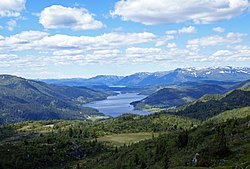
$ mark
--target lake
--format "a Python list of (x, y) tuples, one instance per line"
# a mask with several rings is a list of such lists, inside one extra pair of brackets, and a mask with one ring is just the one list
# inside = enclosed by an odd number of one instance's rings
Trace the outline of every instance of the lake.
[(139, 95), (136, 93), (127, 93), (123, 94), (119, 94), (115, 96), (111, 96), (107, 97), (108, 98), (104, 100), (91, 102), (83, 105), (85, 107), (91, 107), (99, 110), (100, 112), (113, 117), (116, 117), (125, 113), (131, 113), (135, 114), (144, 115), (150, 114), (149, 112), (138, 110), (134, 110), (134, 106), (129, 104), (132, 102), (137, 101), (138, 101), (148, 96), (144, 95)]

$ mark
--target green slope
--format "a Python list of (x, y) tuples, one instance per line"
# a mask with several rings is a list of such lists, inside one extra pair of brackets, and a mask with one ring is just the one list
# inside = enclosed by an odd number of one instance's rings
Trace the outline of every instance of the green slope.
[[(132, 168), (136, 169), (145, 168), (155, 169), (170, 168), (184, 168), (188, 169), (197, 168), (223, 168), (227, 169), (236, 167), (237, 166), (246, 167), (250, 165), (250, 128), (246, 128), (250, 118), (246, 118), (235, 120), (230, 120), (226, 122), (217, 124), (206, 124), (190, 130), (188, 131), (174, 131), (161, 135), (157, 138), (143, 141), (129, 146), (121, 147), (113, 151), (103, 153), (93, 158), (89, 158), (80, 162), (79, 168), (91, 168), (95, 169), (99, 168), (106, 169), (112, 169), (121, 168), (128, 169)], [(191, 160), (197, 152), (199, 155), (196, 167), (192, 165)]]
[(224, 122), (232, 119), (243, 118), (250, 117), (250, 107), (244, 107), (242, 108), (234, 109), (223, 112), (218, 115), (213, 117), (209, 119), (208, 118), (208, 122), (216, 122), (214, 123)]
[[(0, 168), (10, 169), (15, 168), (56, 168), (91, 168), (114, 169), (121, 168), (128, 169), (133, 168), (137, 169), (144, 168), (161, 169), (168, 166), (168, 168), (183, 168), (190, 169), (194, 168), (191, 163), (193, 156), (197, 153), (199, 154), (197, 168), (231, 168), (237, 165), (244, 167), (250, 164), (250, 128), (248, 127), (250, 116), (235, 116), (226, 120), (216, 122), (212, 119), (202, 124), (195, 120), (188, 118), (162, 114), (157, 114), (145, 117), (136, 115), (127, 114), (113, 119), (102, 122), (70, 121), (49, 121), (25, 122), (6, 125), (0, 127)], [(239, 110), (244, 113), (248, 108)], [(117, 148), (112, 146), (119, 146)]]
[(20, 121), (27, 120), (65, 119), (85, 119), (85, 115), (90, 114), (98, 114), (97, 110), (82, 107), (81, 104), (87, 102), (100, 99), (103, 99), (107, 97), (107, 94), (102, 92), (98, 92), (91, 89), (78, 87), (61, 87), (44, 83), (8, 75), (0, 75), (0, 124)]
[(229, 110), (237, 108), (241, 108), (243, 107), (250, 106), (250, 91), (246, 89), (248, 89), (248, 87), (244, 87), (244, 89), (242, 88), (238, 88), (240, 89), (233, 90), (223, 95), (206, 95), (202, 97), (196, 101), (176, 109), (177, 110), (166, 111), (165, 113), (173, 114), (181, 116), (185, 116), (198, 119), (200, 120), (204, 120), (212, 117), (219, 114), (220, 113)]
[[(193, 124), (197, 125), (200, 122), (187, 118), (169, 115), (141, 116), (127, 114), (120, 117), (102, 122), (72, 121), (33, 121), (17, 123), (0, 126), (0, 167), (8, 169), (15, 168), (62, 168), (62, 166), (71, 165), (86, 158), (94, 158), (99, 154), (112, 152), (113, 148), (106, 144), (107, 139), (111, 139), (113, 141), (112, 145), (120, 145), (136, 142), (147, 139), (152, 139), (153, 132), (155, 132), (154, 136), (157, 137), (159, 133), (164, 133), (171, 130), (180, 131), (182, 127), (186, 129), (189, 128)], [(117, 133), (122, 133), (118, 135)]]

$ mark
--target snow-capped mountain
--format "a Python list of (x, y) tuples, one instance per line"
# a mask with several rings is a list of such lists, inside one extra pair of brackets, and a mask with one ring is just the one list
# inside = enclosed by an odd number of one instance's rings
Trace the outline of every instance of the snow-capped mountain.
[(128, 86), (133, 85), (147, 85), (168, 84), (172, 84), (191, 81), (209, 80), (222, 81), (241, 81), (250, 79), (250, 68), (243, 68), (223, 67), (209, 67), (205, 68), (179, 68), (172, 71), (162, 72), (148, 73), (143, 76), (137, 76), (137, 74), (135, 74), (128, 76), (124, 77), (122, 80), (117, 83), (120, 85), (124, 85)]
[(145, 72), (136, 73), (125, 77), (119, 76), (111, 76), (107, 75), (98, 76), (88, 79), (59, 79), (42, 80), (48, 83), (58, 84), (63, 85), (78, 86), (101, 85), (105, 85), (110, 86), (114, 85), (125, 86), (143, 86), (148, 85), (169, 84), (173, 84), (185, 82), (194, 82), (203, 80), (224, 81), (242, 81), (250, 79), (250, 68), (245, 68), (239, 67), (235, 68), (229, 66), (225, 67), (214, 67), (196, 68), (192, 67), (188, 68), (178, 68), (172, 71), (156, 72), (153, 73)]

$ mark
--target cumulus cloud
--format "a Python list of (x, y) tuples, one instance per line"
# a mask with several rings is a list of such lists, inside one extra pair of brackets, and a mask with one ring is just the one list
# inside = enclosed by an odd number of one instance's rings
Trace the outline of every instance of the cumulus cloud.
[(25, 8), (25, 0), (1, 0), (0, 3), (0, 17), (16, 17), (20, 16), (20, 14)]
[(209, 56), (207, 57), (209, 61), (218, 61), (218, 62), (222, 61), (222, 60), (226, 62), (227, 61), (237, 61), (239, 62), (250, 61), (250, 46), (238, 46), (235, 48), (233, 48), (229, 50), (220, 50), (216, 51)]
[(174, 36), (172, 35), (168, 35), (164, 36), (160, 38), (158, 38), (158, 40), (155, 45), (157, 47), (165, 45), (167, 42), (167, 41), (175, 39), (174, 38)]
[(76, 53), (80, 50), (87, 51), (96, 49), (100, 50), (101, 49), (106, 49), (120, 47), (124, 47), (139, 44), (151, 42), (155, 41), (156, 37), (154, 34), (148, 32), (136, 33), (110, 33), (104, 34), (97, 36), (72, 36), (60, 34), (52, 35), (54, 36), (49, 36), (46, 32), (32, 31), (25, 31), (21, 33), (0, 39), (0, 51), (11, 52), (26, 50), (57, 51), (57, 55), (60, 51), (67, 52), (65, 51)]
[(26, 50), (36, 49), (37, 47), (38, 41), (45, 37), (47, 34), (48, 33), (37, 31), (25, 31), (18, 34), (16, 34), (8, 37), (4, 37), (0, 38), (0, 53), (5, 52), (21, 51)]
[(158, 53), (162, 51), (161, 49), (157, 48), (143, 48), (135, 47), (131, 47), (126, 49), (126, 54), (131, 56), (132, 55), (140, 55), (141, 57), (141, 54), (148, 54), (150, 55)]
[(222, 33), (226, 30), (224, 28), (220, 27), (217, 27), (213, 28), (213, 31), (218, 33)]
[(90, 30), (99, 29), (104, 27), (103, 23), (94, 19), (94, 15), (90, 13), (87, 9), (81, 8), (74, 8), (66, 7), (59, 5), (54, 5), (44, 9), (40, 14), (40, 17), (39, 22), (45, 27), (43, 28), (51, 29), (64, 28), (68, 28), (74, 30)]
[(180, 29), (176, 30), (169, 30), (165, 32), (167, 35), (170, 35), (179, 34), (177, 33), (182, 34), (193, 34), (197, 32), (196, 28), (194, 26), (190, 26), (188, 27), (184, 27)]
[(157, 37), (153, 34), (148, 32), (144, 32), (142, 33), (109, 33), (97, 36), (71, 36), (59, 34), (58, 35), (50, 36), (45, 37), (38, 42), (38, 46), (42, 46), (45, 48), (55, 50), (66, 50), (64, 49), (71, 50), (75, 50), (79, 49), (84, 50), (102, 49), (106, 49), (120, 47), (145, 43), (152, 42)]
[(125, 21), (132, 21), (142, 23), (146, 25), (168, 24), (175, 23), (179, 23), (188, 21), (192, 21), (195, 23), (199, 23), (204, 24), (224, 20), (228, 20), (240, 15), (245, 11), (246, 11), (249, 6), (248, 0), (188, 0), (190, 1), (182, 0), (146, 0), (121, 0), (116, 3), (114, 10), (109, 13), (114, 17), (119, 16)]
[(190, 40), (188, 40), (187, 44), (187, 48), (191, 48), (195, 49), (200, 47), (213, 46), (223, 45), (232, 44), (236, 44), (242, 42), (246, 34), (240, 33), (229, 32), (226, 36), (220, 36), (216, 35), (203, 37), (202, 38), (198, 38)]
[(155, 45), (157, 47), (161, 46), (166, 45), (169, 40), (173, 40), (175, 38), (174, 35), (177, 34), (193, 34), (197, 32), (196, 28), (194, 26), (190, 26), (188, 27), (184, 27), (177, 30), (169, 30), (165, 32), (166, 34), (166, 36), (164, 36), (158, 39), (158, 40)]
[(17, 24), (15, 20), (11, 19), (11, 20), (7, 22), (7, 28), (9, 31), (13, 31), (16, 26), (16, 24)]
[(188, 27), (183, 27), (183, 28), (178, 30), (178, 31), (180, 34), (183, 33), (192, 34), (197, 32), (196, 28), (194, 26), (190, 26)]
[(168, 43), (166, 47), (170, 49), (175, 48), (177, 47), (176, 43)]

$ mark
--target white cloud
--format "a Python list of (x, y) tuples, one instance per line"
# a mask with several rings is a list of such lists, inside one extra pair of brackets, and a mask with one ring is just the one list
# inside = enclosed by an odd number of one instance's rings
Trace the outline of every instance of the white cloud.
[(166, 34), (169, 35), (173, 35), (178, 33), (178, 31), (176, 30), (170, 30), (166, 31)]
[(60, 50), (71, 49), (75, 50), (79, 49), (83, 50), (104, 49), (120, 47), (133, 45), (151, 42), (157, 37), (154, 34), (146, 32), (142, 32), (144, 33), (111, 33), (105, 34), (98, 36), (72, 36), (57, 34), (59, 35), (49, 36), (45, 37), (38, 42), (38, 46), (42, 46), (45, 48), (55, 50)]
[(213, 28), (213, 31), (220, 33), (222, 33), (226, 30), (224, 28), (220, 27), (217, 27)]
[(132, 48), (127, 48), (126, 50), (126, 54), (129, 55), (133, 55), (148, 54), (155, 54), (161, 52), (161, 49), (157, 48), (145, 48), (131, 47)]
[(45, 27), (43, 28), (51, 29), (64, 28), (68, 28), (74, 30), (90, 30), (103, 28), (105, 26), (101, 22), (94, 19), (93, 14), (89, 13), (87, 9), (81, 8), (76, 8), (64, 7), (60, 5), (54, 5), (46, 8), (41, 12), (39, 22)]
[(198, 38), (190, 40), (188, 40), (187, 44), (187, 48), (191, 48), (195, 49), (199, 48), (199, 46), (205, 47), (208, 46), (214, 46), (223, 45), (234, 44), (242, 42), (246, 34), (240, 33), (235, 33), (231, 32), (224, 36), (220, 36), (216, 35), (203, 37), (202, 38)]
[(184, 33), (188, 34), (192, 34), (197, 32), (196, 28), (194, 26), (191, 26), (187, 27), (183, 27), (183, 28), (178, 30), (178, 31), (180, 34)]
[(9, 52), (21, 51), (26, 50), (49, 51), (60, 53), (60, 51), (64, 52), (75, 53), (79, 53), (79, 51), (88, 51), (96, 49), (100, 50), (101, 49), (106, 49), (129, 46), (139, 44), (152, 42), (156, 40), (156, 36), (153, 34), (148, 32), (136, 33), (110, 33), (97, 36), (72, 36), (60, 34), (52, 35), (54, 36), (49, 36), (46, 32), (32, 31), (26, 31), (19, 34), (14, 35), (0, 39), (0, 51)]
[(235, 48), (233, 48), (229, 50), (219, 50), (215, 52), (209, 56), (208, 55), (208, 60), (211, 61), (215, 61), (219, 62), (223, 61), (225, 62), (229, 61), (234, 62), (241, 62), (250, 61), (250, 46), (238, 46)]
[(10, 38), (14, 38), (16, 39), (23, 40), (30, 43), (34, 42), (35, 40), (39, 40), (43, 38), (49, 34), (45, 32), (35, 31), (25, 31), (23, 32), (19, 33), (21, 34), (15, 34), (17, 35), (10, 36)]
[(161, 60), (165, 60), (167, 56), (165, 52), (166, 52), (159, 48), (145, 48), (133, 47), (129, 47), (131, 48), (127, 48), (124, 55), (125, 55), (125, 58), (128, 58), (129, 61), (133, 63), (143, 63), (156, 62)]
[[(43, 38), (47, 35), (47, 33), (38, 31), (25, 31), (21, 33), (7, 37), (2, 37), (4, 38), (0, 39), (0, 53), (5, 52), (19, 51), (28, 50), (34, 49), (34, 50), (38, 47), (37, 45), (37, 41), (41, 40)], [(45, 48), (44, 50), (46, 50)]]
[(15, 20), (11, 19), (11, 20), (7, 22), (7, 28), (9, 31), (13, 31), (16, 26), (16, 24), (17, 24)]
[(195, 23), (200, 23), (204, 24), (224, 20), (228, 20), (240, 15), (245, 11), (246, 11), (249, 6), (248, 0), (188, 0), (156, 0), (121, 0), (116, 3), (114, 10), (110, 12), (112, 16), (119, 16), (125, 21), (130, 21), (139, 22), (148, 25), (166, 24), (186, 22), (187, 21), (192, 21)]
[(247, 37), (247, 34), (239, 33), (229, 32), (231, 33), (229, 33), (225, 36), (229, 39), (236, 40), (233, 42), (237, 43), (241, 42), (246, 35)]
[(157, 47), (165, 45), (167, 42), (167, 41), (175, 39), (174, 38), (174, 36), (172, 35), (168, 35), (164, 36), (160, 38), (158, 38), (158, 40), (155, 45)]
[(216, 52), (211, 55), (213, 56), (217, 56), (215, 57), (220, 56), (228, 56), (233, 53), (228, 50), (219, 50), (217, 51)]
[(180, 29), (176, 30), (169, 30), (165, 32), (167, 35), (170, 35), (179, 34), (177, 33), (182, 34), (193, 34), (197, 32), (196, 28), (194, 26), (190, 26), (188, 27), (184, 27)]
[(176, 48), (177, 47), (176, 43), (168, 43), (166, 47), (170, 49), (172, 48)]
[(25, 0), (1, 0), (0, 3), (0, 17), (16, 17), (20, 16), (20, 14), (25, 8)]

